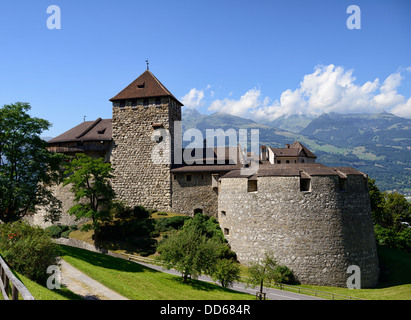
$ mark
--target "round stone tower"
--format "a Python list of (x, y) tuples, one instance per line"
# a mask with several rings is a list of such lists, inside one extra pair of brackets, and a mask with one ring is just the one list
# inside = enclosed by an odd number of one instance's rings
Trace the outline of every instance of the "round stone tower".
[(218, 207), (219, 221), (227, 239), (241, 262), (246, 264), (264, 258), (264, 252), (272, 252), (279, 263), (290, 267), (301, 283), (332, 286), (347, 286), (347, 281), (352, 272), (347, 274), (349, 266), (358, 266), (360, 270), (361, 288), (372, 287), (376, 285), (378, 278), (378, 261), (374, 236), (366, 176), (362, 173), (351, 168), (331, 168), (315, 164), (294, 164), (271, 166), (261, 166), (257, 174), (251, 177), (245, 177), (234, 171), (226, 174), (220, 180)]

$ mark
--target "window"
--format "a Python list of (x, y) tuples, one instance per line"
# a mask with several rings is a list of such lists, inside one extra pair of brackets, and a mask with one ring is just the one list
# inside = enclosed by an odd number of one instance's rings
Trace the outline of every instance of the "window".
[(248, 180), (248, 190), (246, 191), (251, 192), (256, 192), (257, 190), (257, 180)]
[(300, 179), (300, 191), (304, 192), (308, 192), (311, 191), (311, 179), (301, 178)]
[(187, 182), (191, 182), (192, 180), (192, 176), (190, 175), (186, 175), (186, 180)]
[(195, 208), (197, 209), (194, 209), (194, 215), (199, 213), (202, 214), (203, 213), (203, 209), (199, 208)]
[(161, 98), (159, 97), (157, 97), (155, 103), (157, 105), (161, 105)]
[(277, 160), (277, 164), (281, 164), (281, 160)]
[(125, 101), (120, 101), (120, 108), (124, 108), (125, 106)]
[(226, 211), (221, 211), (221, 215), (222, 217), (226, 217)]
[(224, 228), (224, 235), (227, 236), (229, 235), (229, 229), (228, 228)]
[(290, 161), (288, 160), (286, 160), (286, 163), (290, 163)]
[(150, 99), (146, 98), (144, 99), (143, 100), (143, 106), (148, 106), (149, 104), (149, 100)]

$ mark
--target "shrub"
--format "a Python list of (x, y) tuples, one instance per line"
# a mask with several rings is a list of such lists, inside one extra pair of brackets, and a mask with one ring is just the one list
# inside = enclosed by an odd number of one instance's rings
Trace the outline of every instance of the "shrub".
[(278, 280), (279, 283), (286, 284), (298, 284), (292, 271), (286, 266), (282, 265), (278, 265), (276, 269), (279, 275)]
[(24, 222), (18, 221), (12, 223), (0, 225), (0, 252), (4, 259), (10, 266), (14, 270), (23, 274), (32, 280), (45, 285), (46, 280), (49, 276), (46, 272), (49, 265), (58, 265), (58, 253), (56, 245), (52, 242), (50, 237), (47, 232), (39, 227), (34, 227)]
[(75, 230), (77, 230), (78, 227), (75, 225), (68, 226), (66, 225), (53, 225), (46, 228), (45, 227), (45, 231), (50, 237), (55, 238), (64, 237), (68, 237), (69, 233)]
[(156, 225), (156, 230), (159, 232), (163, 232), (175, 229), (180, 229), (184, 224), (186, 220), (191, 219), (193, 219), (188, 216), (173, 216), (175, 217), (167, 218), (161, 218), (157, 220)]

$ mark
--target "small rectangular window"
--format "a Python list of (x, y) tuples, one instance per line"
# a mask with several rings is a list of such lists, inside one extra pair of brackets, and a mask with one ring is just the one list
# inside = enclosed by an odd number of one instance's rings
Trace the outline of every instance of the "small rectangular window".
[(226, 217), (226, 211), (221, 211), (221, 215), (222, 217)]
[(229, 235), (229, 229), (228, 228), (224, 228), (224, 235), (227, 236)]
[(192, 179), (191, 175), (186, 175), (186, 181), (189, 182), (192, 180)]
[(308, 179), (300, 178), (300, 191), (304, 192), (308, 192), (311, 191), (311, 179)]
[(254, 192), (257, 191), (257, 180), (248, 180), (248, 190), (246, 191), (250, 192)]

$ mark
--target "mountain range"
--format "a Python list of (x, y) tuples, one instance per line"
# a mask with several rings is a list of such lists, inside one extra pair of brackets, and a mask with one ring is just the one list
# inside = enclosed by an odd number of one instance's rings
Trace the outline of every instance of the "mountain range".
[(297, 115), (278, 118), (273, 121), (256, 122), (250, 119), (221, 113), (214, 113), (209, 115), (201, 114), (195, 109), (185, 109), (182, 114), (183, 126), (183, 131), (192, 128), (197, 128), (206, 136), (206, 129), (221, 129), (225, 130), (233, 128), (237, 133), (239, 129), (259, 129), (260, 144), (275, 147), (283, 147), (296, 141), (300, 141), (318, 156), (317, 161), (329, 166), (350, 166), (368, 174), (382, 191), (397, 191), (407, 195), (411, 195), (411, 120), (399, 117), (386, 112), (374, 114), (353, 114), (325, 113), (319, 116)]

